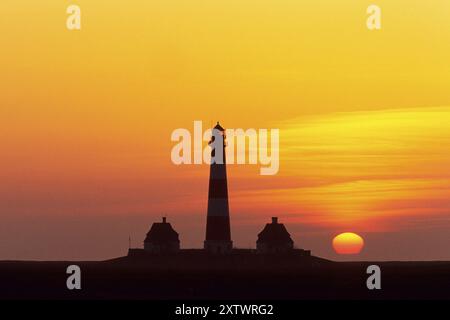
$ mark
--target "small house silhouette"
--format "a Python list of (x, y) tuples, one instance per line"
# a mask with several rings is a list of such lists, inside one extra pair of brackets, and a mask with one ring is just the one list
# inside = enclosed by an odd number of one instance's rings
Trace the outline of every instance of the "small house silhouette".
[(174, 253), (179, 251), (180, 247), (179, 234), (172, 228), (171, 224), (166, 222), (166, 217), (162, 217), (162, 222), (153, 224), (144, 241), (144, 250), (151, 253)]
[(293, 250), (294, 243), (284, 225), (279, 223), (277, 217), (272, 217), (272, 224), (267, 224), (262, 231), (258, 234), (257, 247), (257, 252), (266, 254), (269, 253), (284, 253)]

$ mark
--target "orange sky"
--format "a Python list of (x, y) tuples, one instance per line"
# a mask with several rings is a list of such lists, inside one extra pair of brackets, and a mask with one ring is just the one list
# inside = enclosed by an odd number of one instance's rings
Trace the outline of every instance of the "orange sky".
[[(382, 31), (367, 31), (365, 11), (371, 1), (334, 0), (298, 1), (148, 1), (107, 2), (94, 0), (62, 1), (5, 1), (2, 5), (2, 49), (0, 55), (0, 137), (1, 143), (0, 228), (0, 259), (85, 259), (106, 258), (126, 252), (129, 234), (137, 247), (151, 223), (165, 213), (180, 233), (183, 246), (201, 246), (204, 234), (208, 171), (206, 166), (175, 167), (170, 160), (172, 130), (182, 127), (192, 129), (193, 120), (203, 120), (206, 126), (218, 120), (227, 128), (280, 128), (280, 173), (275, 176), (259, 176), (259, 166), (229, 167), (229, 181), (233, 236), (237, 246), (254, 246), (257, 233), (274, 214), (284, 221), (299, 246), (311, 249), (317, 254), (334, 258), (330, 241), (338, 232), (351, 231), (364, 235), (366, 246), (359, 259), (450, 259), (445, 243), (450, 242), (450, 63), (450, 27), (448, 23), (449, 1), (426, 2), (405, 0), (375, 1), (382, 9)], [(66, 7), (75, 2), (82, 10), (82, 31), (68, 31), (65, 27)]]

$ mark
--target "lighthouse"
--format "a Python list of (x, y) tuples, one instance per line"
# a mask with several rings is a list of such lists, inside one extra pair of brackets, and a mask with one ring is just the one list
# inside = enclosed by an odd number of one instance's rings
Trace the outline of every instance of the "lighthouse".
[(217, 254), (223, 254), (230, 253), (232, 249), (230, 226), (228, 195), (225, 150), (225, 129), (220, 126), (219, 121), (213, 129), (213, 135), (210, 143), (211, 149), (210, 179), (209, 177), (208, 207), (207, 212), (206, 238), (204, 242), (204, 248), (207, 252)]

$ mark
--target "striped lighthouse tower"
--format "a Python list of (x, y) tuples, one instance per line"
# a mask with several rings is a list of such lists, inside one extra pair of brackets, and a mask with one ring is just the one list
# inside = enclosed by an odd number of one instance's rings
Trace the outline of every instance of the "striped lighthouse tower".
[(227, 181), (225, 151), (225, 131), (217, 121), (217, 125), (213, 129), (213, 136), (210, 144), (212, 148), (211, 155), (210, 176), (209, 183), (208, 204), (207, 215), (206, 238), (204, 242), (204, 249), (208, 252), (222, 254), (231, 252), (232, 246), (230, 227), (229, 209), (228, 200)]

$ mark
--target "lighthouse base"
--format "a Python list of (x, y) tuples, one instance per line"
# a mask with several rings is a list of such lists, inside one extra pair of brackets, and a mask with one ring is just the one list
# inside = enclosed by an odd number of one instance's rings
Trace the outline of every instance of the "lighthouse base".
[(208, 253), (217, 254), (228, 254), (232, 252), (232, 241), (223, 241), (207, 240), (205, 241), (204, 242), (204, 248)]

